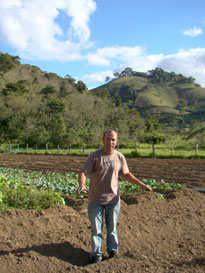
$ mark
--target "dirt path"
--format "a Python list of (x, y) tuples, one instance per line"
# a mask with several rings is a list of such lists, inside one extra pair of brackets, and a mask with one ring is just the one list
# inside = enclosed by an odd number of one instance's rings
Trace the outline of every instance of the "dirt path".
[[(127, 158), (128, 164), (131, 172), (133, 172), (139, 179), (146, 178), (153, 178), (157, 180), (161, 180), (162, 179), (166, 182), (175, 182), (186, 185), (189, 188), (205, 188), (205, 159), (163, 159), (143, 158), (145, 159), (137, 158)], [(40, 155), (36, 155), (0, 154), (0, 166), (10, 168), (19, 168), (23, 169), (27, 171), (40, 171), (47, 172), (45, 171), (65, 173), (72, 171), (78, 173), (86, 159), (86, 157), (72, 156), (66, 156)]]

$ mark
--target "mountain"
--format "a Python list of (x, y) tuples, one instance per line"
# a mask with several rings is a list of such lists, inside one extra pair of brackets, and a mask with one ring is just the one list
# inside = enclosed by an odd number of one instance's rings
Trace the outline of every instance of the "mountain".
[[(187, 122), (193, 119), (196, 119), (200, 121), (205, 121), (205, 89), (198, 84), (194, 83), (194, 79), (190, 77), (188, 78), (180, 74), (170, 73), (166, 72), (159, 68), (158, 68), (149, 72), (149, 74), (137, 72), (127, 73), (123, 73), (116, 78), (101, 86), (91, 90), (99, 95), (106, 94), (116, 101), (117, 104), (121, 103), (123, 105), (133, 109), (137, 109), (143, 117), (149, 114), (152, 115), (157, 116), (161, 122), (168, 122), (174, 118), (183, 118)], [(155, 76), (158, 72), (158, 77)], [(163, 78), (162, 75), (166, 75)]]
[[(128, 68), (118, 74), (114, 73), (116, 78), (93, 90), (88, 90), (85, 84), (81, 81), (76, 82), (69, 74), (63, 78), (54, 73), (48, 73), (35, 66), (20, 63), (20, 57), (0, 53), (0, 143), (16, 143), (24, 145), (43, 147), (47, 144), (51, 147), (68, 147), (72, 145), (80, 147), (87, 145), (99, 147), (103, 132), (109, 128), (116, 130), (120, 136), (120, 142), (126, 144), (132, 144), (138, 141), (152, 141), (154, 134), (159, 134), (158, 139), (163, 139), (160, 134), (164, 135), (183, 131), (187, 126), (194, 129), (191, 133), (194, 138), (204, 135), (204, 131), (200, 130), (205, 120), (205, 89), (195, 83), (193, 78), (166, 72), (158, 68), (148, 73), (135, 72)], [(194, 127), (187, 123), (194, 120)], [(159, 122), (163, 125), (159, 127)]]

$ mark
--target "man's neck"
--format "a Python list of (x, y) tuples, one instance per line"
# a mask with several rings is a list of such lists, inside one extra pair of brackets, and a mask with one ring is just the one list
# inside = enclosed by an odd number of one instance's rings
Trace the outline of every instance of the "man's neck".
[(108, 155), (112, 155), (113, 154), (115, 150), (114, 149), (111, 151), (106, 151), (103, 147), (103, 152)]

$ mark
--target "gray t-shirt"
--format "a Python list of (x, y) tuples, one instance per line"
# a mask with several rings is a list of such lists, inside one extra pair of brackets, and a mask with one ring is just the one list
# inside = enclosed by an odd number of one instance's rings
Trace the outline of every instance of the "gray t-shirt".
[(100, 204), (110, 204), (118, 202), (120, 197), (119, 198), (118, 181), (118, 177), (119, 171), (126, 175), (129, 171), (125, 157), (119, 152), (115, 150), (113, 154), (109, 155), (104, 153), (103, 149), (100, 149), (92, 153), (91, 153), (82, 169), (82, 170), (91, 176), (89, 195), (89, 201)]

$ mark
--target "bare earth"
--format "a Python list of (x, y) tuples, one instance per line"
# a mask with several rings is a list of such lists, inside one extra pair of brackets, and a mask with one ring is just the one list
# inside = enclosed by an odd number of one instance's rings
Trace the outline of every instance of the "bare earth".
[[(158, 181), (162, 179), (167, 182), (176, 182), (185, 185), (190, 188), (205, 188), (205, 159), (165, 159), (143, 158), (145, 159), (137, 158), (127, 158), (128, 165), (131, 172), (141, 179), (144, 178), (154, 178)], [(0, 154), (0, 167), (18, 168), (23, 169), (26, 171), (34, 171), (53, 172), (66, 173), (72, 171), (78, 173), (86, 159), (86, 157), (75, 156), (35, 155)]]
[[(175, 273), (179, 272), (194, 273), (205, 273), (205, 205), (204, 194), (187, 189), (180, 192), (170, 192), (163, 196), (154, 192), (123, 197), (118, 227), (119, 241), (119, 257), (112, 259), (107, 259), (97, 264), (89, 264), (90, 238), (90, 226), (87, 215), (87, 200), (74, 208), (63, 206), (55, 206), (43, 211), (26, 210), (0, 211), (0, 273), (63, 273), (67, 272), (108, 273), (142, 273), (146, 272), (153, 273)], [(177, 182), (185, 185), (189, 188), (205, 188), (205, 160), (159, 159), (127, 159), (130, 170), (139, 178), (150, 178), (163, 179), (167, 182)], [(28, 171), (36, 170), (41, 171), (53, 171), (62, 173), (72, 171), (77, 172), (85, 161), (86, 157), (12, 155), (0, 155), (0, 167), (21, 168)], [(105, 245), (105, 231), (103, 237), (103, 252), (106, 256)], [(132, 201), (129, 205), (123, 201), (125, 198)]]

